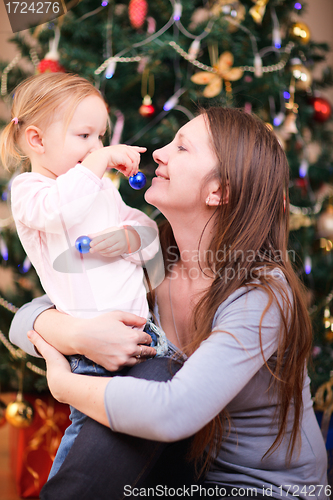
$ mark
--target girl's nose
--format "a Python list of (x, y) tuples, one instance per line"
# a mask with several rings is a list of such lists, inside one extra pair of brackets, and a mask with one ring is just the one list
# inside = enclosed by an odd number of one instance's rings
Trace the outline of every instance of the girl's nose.
[(95, 151), (96, 150), (101, 149), (103, 147), (103, 143), (102, 143), (101, 139), (97, 138), (96, 140), (95, 138), (91, 146), (90, 151), (91, 152)]

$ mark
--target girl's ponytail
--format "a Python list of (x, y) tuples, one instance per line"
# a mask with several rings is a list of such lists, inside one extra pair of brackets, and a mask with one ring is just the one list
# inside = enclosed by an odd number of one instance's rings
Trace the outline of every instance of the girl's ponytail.
[(20, 129), (20, 121), (18, 117), (14, 117), (9, 123), (2, 131), (0, 137), (0, 156), (3, 167), (8, 170), (12, 167), (17, 167), (21, 163), (22, 159), (26, 158), (18, 146), (18, 140)]

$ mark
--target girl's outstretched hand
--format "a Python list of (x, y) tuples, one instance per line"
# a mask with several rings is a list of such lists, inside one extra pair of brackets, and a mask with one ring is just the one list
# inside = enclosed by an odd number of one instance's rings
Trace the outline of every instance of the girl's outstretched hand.
[(131, 146), (119, 144), (120, 145), (107, 146), (103, 149), (108, 152), (108, 168), (114, 168), (118, 170), (128, 177), (135, 175), (138, 171), (140, 162), (140, 154), (146, 151), (146, 147), (135, 146)]
[(131, 146), (121, 144), (117, 145), (107, 146), (96, 150), (91, 153), (82, 161), (82, 165), (90, 170), (101, 178), (107, 169), (114, 168), (118, 170), (128, 177), (135, 175), (138, 171), (140, 162), (140, 154), (146, 151), (146, 147), (135, 146)]
[(61, 353), (48, 343), (35, 331), (31, 330), (27, 335), (29, 339), (35, 346), (37, 350), (42, 356), (45, 359), (47, 367), (47, 379), (50, 390), (55, 399), (62, 401), (63, 390), (66, 386), (66, 379), (72, 375), (69, 362), (67, 360)]

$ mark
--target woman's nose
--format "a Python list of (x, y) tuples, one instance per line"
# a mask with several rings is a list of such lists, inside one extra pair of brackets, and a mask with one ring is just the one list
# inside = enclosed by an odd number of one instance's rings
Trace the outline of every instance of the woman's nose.
[(159, 149), (158, 149), (153, 152), (153, 158), (156, 163), (166, 163), (167, 159), (166, 148), (164, 147)]

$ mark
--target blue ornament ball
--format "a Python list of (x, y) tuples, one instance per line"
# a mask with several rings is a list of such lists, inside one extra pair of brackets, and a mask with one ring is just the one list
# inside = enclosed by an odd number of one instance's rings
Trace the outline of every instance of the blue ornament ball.
[(132, 188), (136, 190), (139, 190), (145, 186), (146, 182), (146, 177), (142, 172), (138, 172), (136, 175), (129, 177), (129, 183)]
[(75, 246), (77, 250), (81, 253), (89, 253), (90, 248), (90, 244), (91, 240), (88, 236), (79, 236), (75, 242)]

